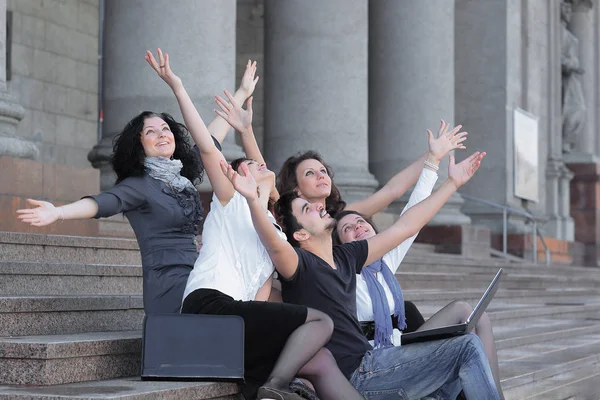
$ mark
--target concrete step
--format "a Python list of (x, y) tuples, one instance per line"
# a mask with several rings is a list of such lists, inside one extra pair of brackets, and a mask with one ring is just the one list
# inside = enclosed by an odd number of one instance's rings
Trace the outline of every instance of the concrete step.
[(0, 386), (0, 400), (84, 400), (99, 399), (122, 400), (200, 400), (204, 399), (223, 400), (244, 400), (239, 393), (239, 387), (236, 383), (190, 382), (146, 381), (142, 381), (138, 378), (124, 378), (118, 379), (49, 386)]
[(71, 263), (98, 264), (141, 265), (139, 249), (136, 241), (131, 239), (101, 238), (54, 235), (48, 235), (8, 232), (0, 232), (0, 261), (26, 261), (58, 263), (62, 262)]
[(141, 266), (68, 263), (51, 263), (0, 261), (0, 296), (6, 296), (79, 294), (142, 294), (142, 270)]
[(144, 314), (142, 297), (138, 295), (77, 295), (73, 296), (28, 296), (0, 297), (0, 337), (34, 335), (46, 335), (89, 332), (133, 330), (141, 329)]
[(0, 338), (0, 384), (39, 385), (51, 385), (75, 382), (101, 380), (139, 375), (141, 362), (141, 331), (123, 331), (119, 332), (100, 332), (43, 336), (28, 336), (5, 338)]
[[(592, 288), (548, 288), (532, 290), (511, 290), (499, 288), (494, 297), (496, 299), (525, 299), (529, 302), (552, 302), (557, 299), (575, 299), (579, 302), (591, 298), (600, 298), (600, 289)], [(460, 300), (469, 301), (473, 300), (478, 301), (484, 293), (485, 287), (477, 290), (462, 290), (418, 289), (406, 290), (402, 288), (405, 299), (415, 302), (425, 302), (436, 301), (448, 303), (455, 300)]]

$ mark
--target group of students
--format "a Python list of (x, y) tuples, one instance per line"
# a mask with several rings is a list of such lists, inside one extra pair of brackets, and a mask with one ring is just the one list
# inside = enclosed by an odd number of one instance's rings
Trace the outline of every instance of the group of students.
[[(394, 275), (420, 229), (427, 223), (457, 189), (473, 176), (485, 154), (477, 152), (458, 164), (450, 156), (448, 179), (433, 193), (439, 161), (454, 149), (465, 149), (466, 132), (442, 122), (437, 136), (428, 130), (429, 150), (367, 199), (347, 206), (334, 184), (332, 171), (318, 153), (310, 151), (287, 158), (278, 176), (267, 168), (252, 132), (252, 94), (256, 84), (256, 63), (248, 62), (240, 87), (233, 96), (225, 90), (226, 99), (216, 95), (217, 117), (206, 127), (180, 80), (170, 68), (169, 56), (158, 49), (156, 58), (149, 50), (144, 58), (173, 91), (186, 125), (181, 124), (165, 113), (144, 112), (132, 119), (115, 139), (112, 166), (118, 178), (113, 189), (58, 207), (44, 201), (28, 200), (34, 207), (17, 211), (19, 219), (34, 226), (45, 226), (58, 220), (108, 217), (123, 212), (136, 234), (142, 258), (144, 307), (146, 314), (175, 312), (242, 316), (245, 322), (245, 398), (288, 400), (302, 398), (289, 389), (296, 377), (304, 378), (322, 400), (381, 399), (455, 399), (462, 390), (467, 399), (503, 399), (498, 373), (498, 364), (490, 320), (485, 315), (476, 327), (476, 333), (454, 338), (400, 346), (398, 333), (463, 322), (472, 310), (465, 302), (453, 302), (425, 321), (412, 303), (404, 301), (402, 290)], [(380, 233), (369, 219), (417, 184), (399, 220)], [(231, 126), (239, 133), (247, 157), (227, 164), (219, 146)], [(197, 252), (196, 235), (204, 213), (196, 186), (205, 171), (212, 185), (213, 198), (203, 226), (201, 249)], [(275, 274), (282, 291), (273, 287)], [(196, 146), (186, 141), (189, 133)]]

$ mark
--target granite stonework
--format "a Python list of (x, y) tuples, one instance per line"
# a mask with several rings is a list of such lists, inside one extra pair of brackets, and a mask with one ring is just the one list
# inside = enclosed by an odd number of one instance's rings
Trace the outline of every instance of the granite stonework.
[(108, 331), (133, 330), (141, 329), (144, 314), (141, 296), (107, 295), (89, 296), (28, 296), (0, 297), (0, 336), (44, 335), (91, 332)]
[(569, 164), (569, 169), (573, 172), (574, 176), (570, 186), (571, 214), (575, 222), (576, 227), (575, 236), (576, 241), (582, 243), (585, 247), (584, 261), (585, 265), (597, 267), (600, 266), (600, 164), (580, 163)]
[(0, 232), (0, 243), (2, 247), (0, 254), (0, 261), (9, 261), (13, 260), (30, 261), (43, 260), (47, 262), (125, 265), (141, 265), (140, 255), (136, 241), (131, 239), (100, 238), (50, 235), (38, 235), (8, 232)]
[(138, 378), (129, 378), (127, 379), (110, 380), (44, 387), (32, 387), (0, 386), (0, 400), (32, 400), (53, 399), (86, 400), (108, 398), (112, 400), (196, 400), (200, 399), (223, 400), (242, 400), (238, 385), (234, 383), (170, 382), (160, 382), (142, 381)]
[(141, 358), (141, 331), (127, 331), (125, 332), (109, 332), (62, 335), (0, 338), (0, 363), (8, 367), (0, 370), (0, 383), (5, 384), (50, 385), (75, 382), (107, 379), (139, 375)]
[(11, 295), (31, 295), (94, 294), (130, 294), (142, 292), (142, 268), (134, 266), (121, 266), (99, 265), (44, 263), (0, 261), (0, 295), (4, 296)]

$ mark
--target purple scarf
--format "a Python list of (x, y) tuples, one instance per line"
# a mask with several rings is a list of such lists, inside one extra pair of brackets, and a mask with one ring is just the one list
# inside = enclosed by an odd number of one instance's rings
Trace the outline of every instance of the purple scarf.
[(391, 291), (395, 304), (393, 315), (398, 318), (398, 328), (401, 330), (406, 329), (404, 301), (401, 287), (398, 281), (383, 259), (380, 259), (362, 269), (361, 274), (366, 282), (369, 294), (372, 301), (375, 327), (374, 344), (374, 348), (393, 346), (391, 339), (393, 328), (391, 314), (386, 295), (383, 287), (377, 279), (375, 273), (381, 273), (388, 287)]

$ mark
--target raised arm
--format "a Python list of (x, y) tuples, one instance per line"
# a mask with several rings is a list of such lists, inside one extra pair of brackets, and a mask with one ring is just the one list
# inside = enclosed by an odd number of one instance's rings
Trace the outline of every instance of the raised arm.
[(460, 132), (461, 125), (456, 126), (448, 133), (449, 124), (442, 120), (437, 139), (430, 130), (427, 129), (429, 150), (408, 167), (401, 171), (393, 177), (379, 190), (367, 198), (358, 202), (347, 205), (345, 209), (357, 211), (365, 216), (370, 217), (386, 208), (394, 201), (399, 198), (411, 187), (416, 183), (426, 162), (437, 167), (444, 156), (454, 149), (466, 149), (463, 143), (466, 139), (467, 132)]
[[(257, 61), (252, 62), (248, 60), (244, 74), (241, 81), (240, 86), (233, 96), (239, 104), (243, 104), (252, 94), (260, 77), (255, 77)], [(208, 130), (215, 139), (220, 143), (222, 143), (231, 126), (229, 125), (225, 119), (218, 115), (213, 120), (207, 127)]]
[(50, 202), (27, 199), (28, 203), (37, 207), (34, 208), (21, 209), (16, 211), (19, 214), (17, 218), (23, 222), (31, 224), (32, 226), (41, 227), (51, 224), (59, 220), (66, 220), (87, 219), (92, 218), (98, 213), (98, 204), (92, 199), (86, 198), (63, 206), (56, 207)]
[[(255, 138), (252, 127), (253, 110), (252, 105), (253, 98), (251, 96), (247, 102), (247, 107), (245, 111), (238, 101), (227, 90), (223, 91), (230, 102), (225, 101), (222, 97), (216, 95), (216, 102), (220, 109), (215, 111), (221, 118), (225, 120), (241, 135), (242, 143), (246, 156), (260, 163), (266, 164)], [(269, 196), (273, 201), (277, 201), (280, 195), (274, 186)]]
[(450, 157), (448, 179), (441, 185), (439, 189), (426, 199), (408, 210), (389, 228), (373, 237), (368, 239), (369, 247), (369, 254), (365, 266), (380, 258), (408, 238), (417, 234), (422, 227), (434, 216), (456, 190), (470, 179), (477, 170), (485, 153), (476, 152), (468, 158), (456, 165), (453, 155)]
[(221, 163), (222, 172), (232, 183), (237, 191), (246, 198), (250, 210), (253, 223), (255, 228), (262, 243), (266, 249), (272, 261), (275, 268), (284, 279), (289, 279), (294, 276), (298, 267), (298, 255), (291, 245), (277, 234), (276, 229), (272, 221), (268, 218), (264, 208), (261, 206), (257, 191), (257, 184), (244, 163), (240, 165), (243, 175), (238, 174), (231, 166), (225, 163)]
[(234, 192), (234, 188), (229, 181), (222, 173), (220, 169), (220, 162), (225, 160), (225, 158), (215, 145), (210, 133), (200, 116), (191, 99), (183, 86), (181, 79), (174, 74), (170, 67), (168, 54), (163, 54), (161, 49), (157, 49), (158, 55), (158, 63), (150, 51), (147, 51), (145, 58), (148, 63), (169, 86), (172, 90), (177, 100), (186, 126), (200, 151), (201, 159), (210, 181), (214, 192), (222, 204), (227, 204), (233, 196)]

